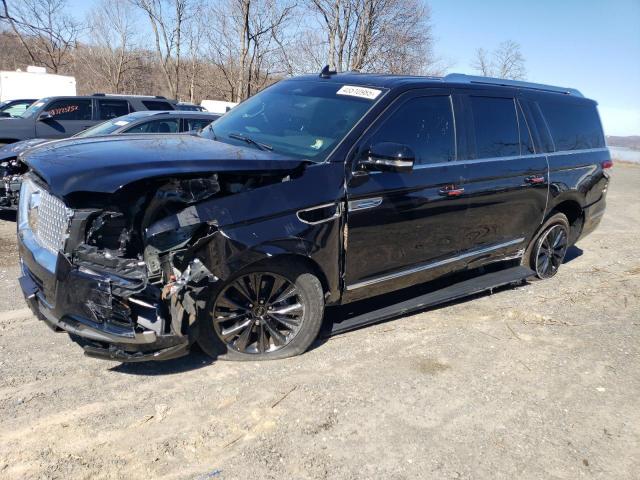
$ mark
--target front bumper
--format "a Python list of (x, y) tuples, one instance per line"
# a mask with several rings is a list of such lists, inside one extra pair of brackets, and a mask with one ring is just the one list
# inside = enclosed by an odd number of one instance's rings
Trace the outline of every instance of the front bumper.
[[(126, 286), (127, 280), (109, 274), (72, 265), (64, 255), (58, 254), (57, 258), (37, 245), (29, 230), (21, 230), (18, 235), (22, 274), (20, 281), (21, 288), (29, 306), (36, 316), (55, 330), (68, 332), (72, 339), (81, 345), (89, 356), (125, 362), (169, 359), (188, 354), (190, 341), (184, 336), (164, 333), (163, 306), (160, 302), (131, 298), (119, 298), (111, 293), (114, 288)], [(151, 328), (141, 327), (144, 323)]]

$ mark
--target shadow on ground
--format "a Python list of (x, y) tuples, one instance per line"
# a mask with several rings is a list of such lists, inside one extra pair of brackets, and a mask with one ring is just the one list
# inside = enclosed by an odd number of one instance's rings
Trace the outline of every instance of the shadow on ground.
[(8, 210), (0, 209), (0, 220), (15, 222), (16, 220), (16, 211), (14, 210)]
[(122, 363), (109, 369), (112, 371), (132, 375), (136, 375), (153, 376), (178, 374), (208, 366), (216, 361), (206, 354), (195, 344), (188, 355), (176, 359), (161, 361), (154, 361), (130, 363)]
[[(331, 331), (334, 324), (339, 323), (354, 316), (372, 312), (381, 308), (408, 300), (468, 278), (499, 269), (499, 266), (491, 266), (487, 268), (473, 270), (387, 294), (355, 302), (342, 306), (327, 307), (320, 334), (318, 338), (309, 349), (310, 351), (320, 347), (331, 338)], [(133, 375), (147, 375), (152, 376), (177, 374), (209, 366), (216, 361), (204, 353), (198, 346), (194, 345), (191, 352), (186, 356), (172, 360), (129, 363), (123, 363), (111, 368), (112, 371)], [(400, 313), (397, 317), (386, 319), (376, 323), (354, 328), (356, 330), (377, 324), (399, 320), (404, 317), (439, 309), (446, 306), (464, 303), (500, 291), (514, 288), (514, 283), (492, 289), (462, 298), (404, 313)], [(572, 246), (570, 259), (576, 258), (582, 254), (582, 250)], [(339, 335), (349, 335), (349, 331)]]
[(568, 248), (563, 263), (568, 263), (577, 258), (583, 255), (583, 250), (578, 247), (574, 246)]

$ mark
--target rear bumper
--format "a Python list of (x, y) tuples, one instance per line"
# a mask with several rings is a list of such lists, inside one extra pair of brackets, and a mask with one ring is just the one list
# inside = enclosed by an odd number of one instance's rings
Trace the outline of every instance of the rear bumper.
[[(21, 260), (22, 275), (19, 281), (24, 296), (33, 313), (54, 330), (66, 332), (84, 348), (86, 355), (124, 362), (170, 359), (189, 353), (188, 337), (164, 333), (163, 304), (151, 301), (137, 301), (132, 298), (121, 298), (112, 294), (112, 287), (122, 286), (126, 279), (118, 279), (101, 272), (91, 271), (73, 266), (63, 255), (59, 255), (53, 262), (51, 258), (45, 258), (29, 248), (23, 235), (19, 235), (18, 241)], [(152, 328), (144, 328), (140, 323), (145, 323)]]

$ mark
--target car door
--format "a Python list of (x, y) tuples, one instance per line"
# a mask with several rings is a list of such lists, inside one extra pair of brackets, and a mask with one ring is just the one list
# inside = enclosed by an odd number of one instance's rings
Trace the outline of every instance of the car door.
[[(464, 228), (465, 201), (451, 188), (462, 180), (464, 165), (456, 162), (456, 134), (453, 104), (449, 89), (429, 89), (411, 92), (399, 97), (378, 119), (361, 140), (355, 154), (356, 160), (351, 167), (355, 173), (347, 180), (347, 226), (345, 262), (346, 297), (352, 299), (398, 289), (413, 283), (424, 281), (456, 268), (456, 256), (461, 246), (459, 240)], [(411, 172), (374, 171), (358, 172), (357, 162), (373, 145), (391, 142), (408, 146), (415, 153), (416, 161)]]
[(463, 237), (463, 254), (471, 262), (484, 262), (522, 253), (531, 237), (542, 221), (546, 206), (548, 187), (548, 167), (546, 155), (535, 151), (527, 121), (514, 91), (504, 89), (500, 91), (471, 91), (462, 95), (463, 115), (469, 148), (463, 179), (461, 183), (467, 203), (465, 230)]
[(36, 121), (36, 137), (41, 138), (65, 138), (73, 135), (96, 124), (98, 120), (93, 120), (93, 104), (91, 99), (83, 98), (64, 98), (52, 100), (42, 111)]

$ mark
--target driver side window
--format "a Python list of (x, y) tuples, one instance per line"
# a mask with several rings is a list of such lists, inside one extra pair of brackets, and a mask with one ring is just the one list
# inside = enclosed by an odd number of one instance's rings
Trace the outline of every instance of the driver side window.
[(428, 96), (408, 99), (398, 108), (380, 125), (369, 141), (370, 145), (386, 142), (402, 144), (411, 147), (416, 157), (415, 164), (420, 165), (444, 162), (455, 160), (455, 138), (451, 98), (447, 96)]

